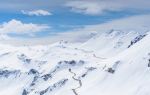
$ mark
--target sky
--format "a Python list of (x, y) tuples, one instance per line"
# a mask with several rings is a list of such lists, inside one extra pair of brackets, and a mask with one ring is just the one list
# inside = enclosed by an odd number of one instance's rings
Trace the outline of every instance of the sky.
[[(139, 18), (133, 21), (134, 24), (138, 19), (140, 23), (142, 21), (144, 22), (148, 20), (145, 19), (149, 19), (150, 9), (150, 0), (5, 0), (1, 0), (0, 3), (0, 40), (8, 40), (8, 41), (12, 40), (16, 41), (19, 39), (23, 41), (27, 40), (32, 41), (36, 40), (36, 42), (44, 41), (45, 39), (51, 42), (55, 42), (59, 40), (65, 39), (66, 40), (74, 40), (71, 38), (75, 38), (75, 40), (79, 40), (79, 36), (80, 37), (80, 41), (84, 41), (90, 38), (91, 37), (91, 33), (100, 32), (102, 31), (103, 27), (97, 29), (97, 26), (101, 26), (108, 25), (112, 28), (113, 24), (111, 23), (114, 22), (119, 21), (121, 24), (121, 21), (129, 21), (127, 19), (135, 18)], [(128, 23), (125, 28), (129, 27)], [(142, 19), (144, 18), (142, 17), (148, 17), (146, 18)], [(116, 26), (120, 25), (118, 23)], [(139, 23), (138, 23), (139, 26), (141, 24)], [(136, 26), (135, 24), (133, 27)], [(93, 27), (95, 28), (90, 28)]]

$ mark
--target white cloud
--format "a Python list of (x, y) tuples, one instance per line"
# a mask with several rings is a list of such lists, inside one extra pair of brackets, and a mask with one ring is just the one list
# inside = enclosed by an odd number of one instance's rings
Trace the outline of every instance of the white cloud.
[(72, 11), (79, 13), (87, 14), (92, 15), (99, 15), (109, 11), (118, 11), (123, 10), (138, 11), (150, 11), (149, 5), (150, 7), (150, 1), (148, 0), (76, 0), (74, 1), (69, 1), (64, 5), (67, 7), (71, 8)]
[(33, 16), (48, 16), (53, 14), (49, 12), (44, 10), (39, 10), (27, 11), (22, 10), (21, 12), (26, 15)]
[(88, 31), (92, 31), (105, 32), (109, 31), (113, 29), (115, 30), (128, 31), (135, 31), (139, 32), (150, 31), (150, 26), (149, 28), (150, 23), (150, 19), (148, 18), (150, 18), (150, 14), (146, 14), (148, 15), (139, 15), (128, 17), (115, 20), (107, 22), (107, 23), (92, 25), (87, 25), (82, 29), (79, 30), (82, 31), (86, 31), (84, 32)]
[(11, 40), (13, 38), (11, 37), (6, 34), (0, 34), (0, 40)]
[(72, 11), (79, 13), (81, 13), (93, 15), (101, 14), (105, 8), (105, 5), (101, 6), (96, 2), (88, 1), (70, 1), (72, 2), (68, 2), (66, 5), (66, 6), (71, 8)]
[(116, 20), (101, 24), (91, 25), (87, 25), (82, 28), (79, 28), (65, 32), (63, 32), (56, 34), (56, 35), (45, 38), (40, 38), (33, 40), (35, 41), (39, 44), (44, 44), (53, 43), (60, 40), (67, 40), (73, 42), (84, 42), (88, 40), (92, 37), (93, 34), (99, 34), (104, 32), (108, 32), (112, 30), (112, 29), (117, 30), (124, 31), (122, 32), (131, 31), (135, 31), (140, 33), (141, 32), (145, 32), (150, 31), (150, 26), (149, 28), (150, 22), (150, 14), (148, 15), (141, 15), (129, 17)]
[(6, 33), (4, 34), (9, 33), (15, 33), (22, 34), (27, 33), (38, 32), (46, 30), (49, 28), (50, 28), (50, 27), (46, 25), (42, 25), (30, 23), (24, 23), (20, 21), (14, 19), (8, 22), (6, 22), (0, 25), (0, 33)]
[(71, 42), (84, 42), (88, 40), (92, 37), (93, 33), (95, 34), (98, 33), (108, 32), (113, 29), (115, 30), (126, 31), (132, 31), (143, 32), (150, 31), (150, 26), (149, 28), (150, 22), (150, 14), (148, 15), (141, 15), (130, 17), (125, 18), (116, 20), (101, 24), (91, 25), (85, 25), (84, 27), (80, 28), (76, 28), (76, 29), (65, 32), (57, 33), (53, 33), (53, 35), (47, 37), (39, 38), (35, 37), (30, 39), (23, 39), (23, 38), (18, 40), (17, 38), (13, 40), (8, 40), (7, 42), (5, 41), (4, 43), (9, 43), (17, 45), (22, 45), (22, 43), (27, 44), (33, 45), (38, 44), (49, 44), (54, 43), (61, 40), (67, 40)]
[[(105, 12), (105, 10), (109, 10), (108, 11), (113, 9), (118, 10), (118, 9), (120, 10), (124, 9), (130, 11), (130, 9), (134, 9), (135, 11), (146, 10), (150, 10), (150, 0), (44, 0), (44, 3), (43, 0), (38, 0), (38, 3), (37, 0), (28, 0), (28, 2), (25, 0), (13, 0), (13, 3), (12, 0), (1, 0), (0, 5), (0, 10), (3, 11), (9, 12), (10, 10), (13, 11), (28, 10), (45, 9), (49, 11), (57, 9), (57, 10), (62, 11), (63, 9), (62, 4), (63, 6), (66, 2), (68, 6), (73, 8), (74, 10), (77, 7), (81, 6), (81, 8), (77, 8), (78, 12), (80, 11), (81, 12), (79, 9), (87, 11), (88, 10), (87, 14), (88, 13), (89, 13), (91, 9), (92, 11), (93, 12), (93, 8), (90, 6), (96, 5), (94, 6), (100, 5), (94, 10), (97, 10), (98, 11), (93, 13), (93, 14), (98, 12), (99, 14)], [(77, 3), (75, 2), (80, 2), (78, 6), (77, 4), (73, 5), (72, 4), (70, 5), (69, 3), (74, 3), (72, 2)], [(88, 8), (88, 4), (90, 4), (89, 6)], [(84, 7), (85, 9), (82, 8)], [(85, 13), (87, 12), (82, 12)]]

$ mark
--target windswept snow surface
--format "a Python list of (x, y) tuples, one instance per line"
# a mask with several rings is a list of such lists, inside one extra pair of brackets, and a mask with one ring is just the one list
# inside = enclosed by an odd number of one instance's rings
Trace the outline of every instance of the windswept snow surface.
[(38, 46), (22, 46), (0, 45), (0, 95), (150, 95), (150, 43), (150, 33), (148, 32), (124, 31), (125, 32), (114, 30), (98, 34), (84, 43), (69, 43), (65, 41), (61, 41), (50, 45)]

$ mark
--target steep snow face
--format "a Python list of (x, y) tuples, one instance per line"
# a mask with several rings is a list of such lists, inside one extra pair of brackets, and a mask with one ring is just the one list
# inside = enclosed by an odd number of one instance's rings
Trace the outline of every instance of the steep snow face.
[[(136, 37), (138, 41), (139, 39), (140, 41), (140, 38), (138, 39), (138, 36), (141, 36), (141, 40), (145, 35), (145, 32), (141, 32), (129, 31), (120, 31), (112, 30), (109, 32), (105, 32), (97, 36), (96, 37), (91, 39), (82, 45), (84, 46), (80, 47), (87, 50), (90, 50), (97, 53), (98, 55), (102, 57), (107, 57), (105, 58), (113, 56), (121, 52), (127, 48), (127, 47), (131, 47), (128, 45), (131, 45), (131, 40), (134, 40)], [(132, 42), (135, 43), (134, 41)]]
[[(106, 60), (102, 62), (106, 64), (104, 71), (107, 71), (105, 72), (101, 72), (100, 70), (93, 72), (93, 74), (96, 73), (100, 76), (96, 76), (96, 78), (94, 81), (90, 79), (92, 78), (90, 77), (95, 77), (95, 76), (91, 74), (91, 76), (84, 80), (82, 81), (84, 82), (83, 85), (85, 84), (86, 86), (81, 89), (80, 88), (81, 94), (82, 95), (93, 95), (91, 94), (98, 95), (121, 95), (149, 95), (150, 93), (150, 91), (148, 90), (150, 87), (148, 84), (150, 84), (150, 80), (149, 79), (150, 77), (149, 72), (150, 74), (150, 69), (148, 65), (149, 64), (150, 54), (149, 56), (150, 49), (150, 45), (148, 44), (147, 44), (150, 40), (150, 36), (148, 32), (148, 35), (140, 41), (134, 45), (132, 47), (125, 50), (116, 56), (112, 58)], [(88, 88), (89, 93), (87, 93), (86, 94), (85, 89), (87, 90)], [(91, 84), (92, 85), (87, 85), (87, 82), (88, 84), (90, 80)], [(111, 71), (110, 68), (115, 71), (112, 72), (108, 72)]]
[(78, 43), (74, 44), (69, 43), (66, 41), (61, 41), (57, 43), (51, 45), (43, 46), (20, 46), (20, 47), (5, 45), (0, 45), (0, 94), (5, 95), (150, 95), (150, 90), (149, 92), (150, 84), (149, 76), (150, 70), (150, 43), (149, 45), (150, 37), (150, 33), (130, 31), (129, 32), (112, 30), (112, 31), (99, 34), (91, 39), (85, 43), (81, 44)]

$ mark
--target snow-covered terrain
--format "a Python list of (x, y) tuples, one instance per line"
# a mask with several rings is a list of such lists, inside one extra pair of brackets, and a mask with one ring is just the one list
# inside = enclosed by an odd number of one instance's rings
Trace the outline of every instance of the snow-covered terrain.
[(124, 31), (113, 30), (98, 34), (87, 41), (83, 43), (70, 43), (66, 41), (61, 41), (50, 45), (32, 46), (22, 46), (0, 45), (0, 95), (150, 95), (150, 43), (150, 32), (146, 32), (128, 31)]

